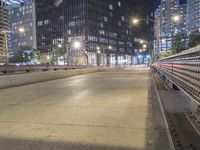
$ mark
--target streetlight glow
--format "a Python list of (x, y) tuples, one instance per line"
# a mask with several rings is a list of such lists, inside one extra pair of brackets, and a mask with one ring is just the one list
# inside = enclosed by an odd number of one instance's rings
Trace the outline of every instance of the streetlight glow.
[(79, 49), (81, 47), (81, 43), (77, 41), (76, 40), (73, 44), (73, 46), (75, 49)]
[(97, 50), (100, 50), (100, 47), (98, 45)]
[(138, 58), (141, 59), (142, 57), (142, 55), (138, 55)]
[(47, 58), (48, 61), (50, 58), (49, 54), (46, 58)]
[(100, 54), (101, 52), (102, 51), (98, 50), (97, 53)]
[(142, 40), (140, 40), (140, 43), (143, 44), (145, 42)]
[(172, 17), (172, 19), (174, 22), (178, 22), (180, 20), (180, 16), (176, 15)]
[(144, 49), (148, 47), (147, 46), (145, 43), (143, 46)]
[(58, 48), (62, 48), (62, 44), (58, 44)]
[(138, 24), (138, 23), (140, 20), (136, 18), (134, 19), (133, 20), (133, 24)]
[(112, 48), (112, 46), (107, 47), (111, 50)]
[(17, 30), (21, 33), (24, 33), (25, 31), (26, 30), (22, 27), (21, 27)]

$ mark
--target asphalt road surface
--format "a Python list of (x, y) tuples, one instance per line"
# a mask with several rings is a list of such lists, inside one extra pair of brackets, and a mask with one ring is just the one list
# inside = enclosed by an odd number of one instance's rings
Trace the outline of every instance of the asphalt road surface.
[(153, 83), (150, 74), (146, 71), (130, 71), (128, 72), (98, 73), (79, 76), (24, 86), (0, 90), (0, 150), (170, 150), (169, 145), (163, 120), (157, 100)]

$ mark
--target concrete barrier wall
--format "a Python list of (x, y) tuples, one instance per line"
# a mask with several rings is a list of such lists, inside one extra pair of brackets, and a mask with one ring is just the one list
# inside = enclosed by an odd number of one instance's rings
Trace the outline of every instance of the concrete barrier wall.
[(67, 70), (59, 70), (55, 71), (39, 72), (30, 73), (24, 74), (20, 74), (4, 76), (0, 76), (0, 89), (14, 87), (14, 86), (18, 86), (30, 84), (40, 82), (52, 80), (64, 78), (68, 77), (72, 77), (73, 76), (85, 74), (99, 72), (108, 71), (111, 69), (95, 68), (91, 68), (89, 69), (85, 69)]

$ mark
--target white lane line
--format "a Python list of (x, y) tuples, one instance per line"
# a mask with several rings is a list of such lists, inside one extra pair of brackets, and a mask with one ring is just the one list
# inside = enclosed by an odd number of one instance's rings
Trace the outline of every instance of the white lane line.
[(192, 121), (186, 113), (185, 114), (185, 115), (188, 120), (191, 124), (199, 136), (200, 136), (200, 133), (193, 123)]
[(167, 121), (166, 116), (164, 112), (164, 110), (161, 100), (160, 95), (158, 91), (158, 89), (156, 85), (156, 81), (155, 81), (153, 73), (151, 72), (152, 73), (152, 77), (154, 82), (154, 86), (156, 90), (156, 94), (158, 98), (158, 100), (161, 110), (164, 121), (164, 122), (166, 129), (167, 134), (171, 149), (171, 150), (175, 150), (175, 148), (171, 135)]

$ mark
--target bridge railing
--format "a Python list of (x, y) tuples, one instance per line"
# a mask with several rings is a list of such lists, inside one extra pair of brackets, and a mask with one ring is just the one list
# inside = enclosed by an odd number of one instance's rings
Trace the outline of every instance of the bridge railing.
[(8, 73), (21, 73), (26, 72), (41, 71), (57, 70), (61, 70), (76, 69), (83, 69), (87, 67), (85, 66), (75, 66), (59, 65), (22, 65), (18, 66), (12, 65), (7, 65), (5, 66), (0, 66), (0, 72), (5, 74)]
[(152, 67), (156, 69), (161, 75), (165, 77), (166, 81), (167, 82), (177, 86), (182, 90), (192, 97), (190, 104), (191, 115), (198, 124), (200, 127), (200, 45), (196, 47), (182, 52), (182, 53), (168, 57), (157, 62), (152, 65)]
[(182, 52), (182, 53), (168, 57), (157, 62), (153, 64), (153, 67), (157, 70), (163, 75), (174, 83), (183, 90), (200, 103), (200, 45), (196, 47)]

